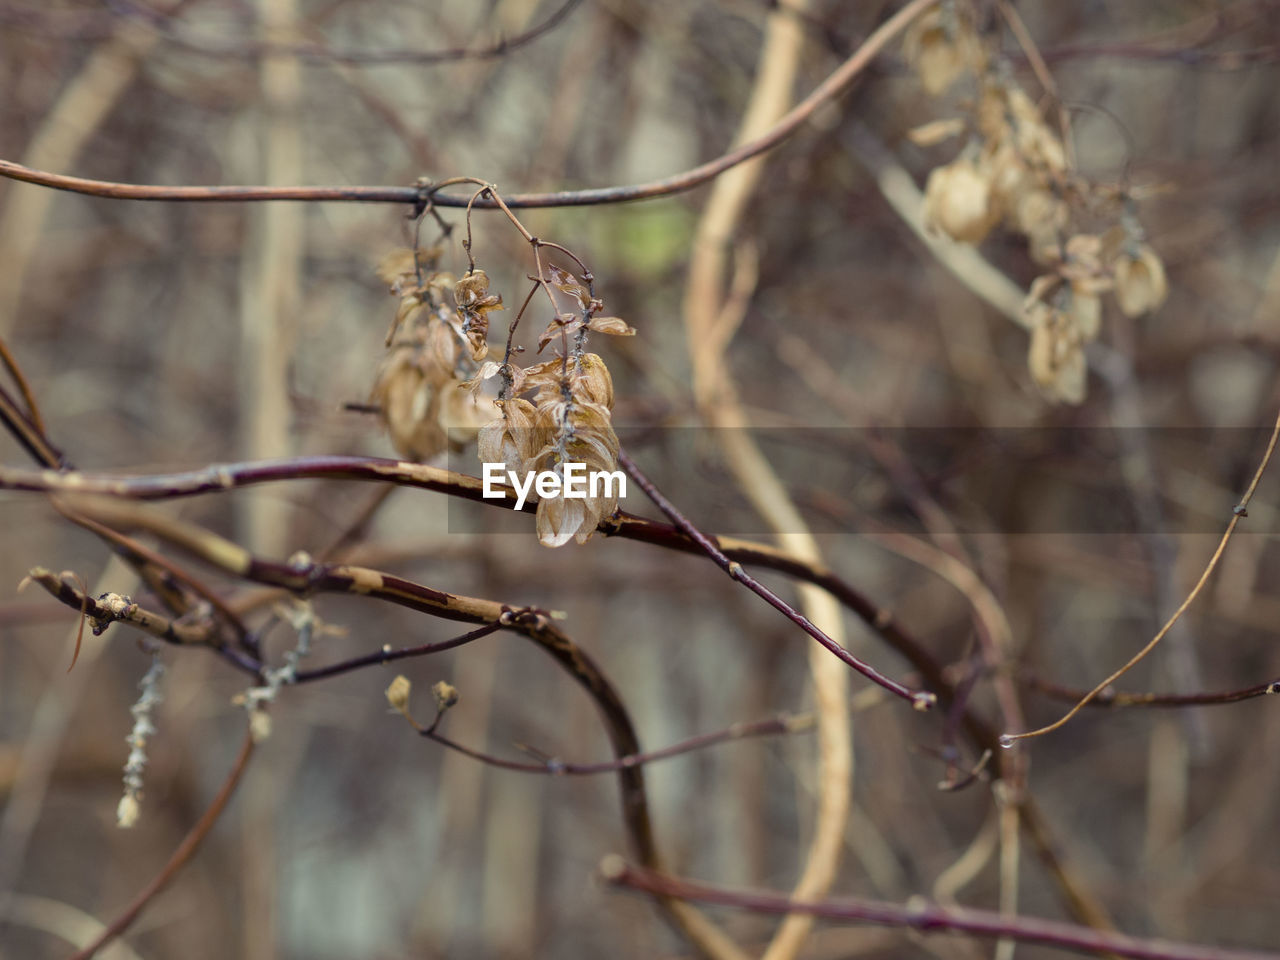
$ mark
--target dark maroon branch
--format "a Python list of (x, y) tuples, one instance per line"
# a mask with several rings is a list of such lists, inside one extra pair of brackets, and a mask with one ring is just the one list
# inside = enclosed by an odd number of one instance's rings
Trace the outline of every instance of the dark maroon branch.
[[(1280, 680), (1258, 684), (1234, 691), (1177, 694), (1146, 692), (1127, 692), (1108, 689), (1101, 692), (1089, 701), (1088, 706), (1118, 708), (1137, 707), (1168, 708), (1221, 705), (1230, 704), (1280, 693)], [(1028, 673), (1023, 679), (1026, 686), (1050, 698), (1074, 703), (1083, 700), (1090, 691), (1056, 684)]]
[(501, 624), (493, 623), (445, 641), (394, 649), (388, 647), (373, 653), (314, 669), (296, 671), (292, 683), (303, 683), (331, 677), (373, 665), (381, 665), (403, 659), (430, 655), (459, 647), (494, 633), (503, 628)]
[(160, 34), (165, 41), (181, 49), (205, 56), (228, 59), (254, 59), (267, 56), (286, 56), (313, 63), (339, 63), (368, 66), (399, 64), (429, 65), (500, 58), (538, 39), (561, 25), (583, 0), (565, 0), (539, 24), (513, 37), (500, 39), (486, 47), (431, 50), (409, 49), (353, 50), (316, 43), (274, 43), (245, 40), (223, 43), (197, 38), (179, 29), (169, 12), (157, 10), (135, 0), (105, 0), (106, 6), (118, 16), (143, 25)]
[(942, 906), (919, 899), (905, 904), (851, 897), (818, 901), (795, 901), (780, 893), (741, 891), (676, 878), (629, 865), (616, 855), (605, 858), (599, 869), (608, 883), (661, 897), (723, 905), (763, 914), (802, 913), (833, 921), (870, 923), (927, 932), (956, 932), (977, 936), (1007, 938), (1029, 943), (1037, 943), (1087, 954), (1122, 956), (1139, 960), (1280, 960), (1280, 954), (1146, 939), (1044, 919), (1003, 915), (992, 911)]
[(797, 132), (822, 105), (841, 95), (869, 64), (908, 24), (939, 0), (912, 0), (878, 28), (835, 72), (764, 135), (695, 168), (673, 176), (641, 184), (574, 191), (518, 194), (472, 201), (473, 197), (440, 195), (430, 182), (410, 187), (351, 186), (345, 187), (189, 186), (166, 187), (98, 181), (35, 170), (7, 160), (0, 160), (0, 176), (66, 191), (107, 198), (154, 201), (217, 202), (285, 201), (390, 203), (410, 205), (417, 211), (427, 206), (497, 208), (504, 202), (509, 208), (556, 207), (607, 204), (651, 199), (681, 193), (706, 183), (728, 170), (773, 148)]
[(796, 733), (812, 726), (803, 718), (783, 715), (751, 722), (738, 723), (722, 730), (695, 736), (658, 750), (626, 755), (611, 761), (588, 763), (566, 762), (524, 746), (528, 752), (548, 757), (543, 762), (537, 763), (508, 760), (478, 751), (445, 737), (432, 727), (414, 726), (422, 736), (486, 765), (514, 772), (560, 776), (591, 776), (641, 766), (736, 740)]
[(793, 607), (746, 572), (741, 563), (730, 559), (711, 538), (699, 531), (656, 487), (640, 469), (624, 450), (619, 451), (618, 462), (644, 492), (686, 537), (694, 543), (728, 575), (763, 599), (844, 663), (892, 693), (911, 702), (916, 709), (925, 710), (932, 708), (938, 699), (931, 692), (914, 691), (882, 674), (873, 667), (853, 655)]

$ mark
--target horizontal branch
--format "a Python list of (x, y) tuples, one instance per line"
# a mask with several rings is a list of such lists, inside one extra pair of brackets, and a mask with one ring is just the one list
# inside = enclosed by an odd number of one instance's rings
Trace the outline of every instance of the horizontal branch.
[(501, 630), (501, 624), (494, 623), (486, 625), (462, 635), (443, 641), (401, 648), (385, 647), (376, 652), (314, 669), (296, 671), (292, 683), (301, 683), (324, 679), (373, 665), (384, 665), (398, 660), (431, 655), (462, 646)]
[[(1168, 708), (1223, 705), (1235, 703), (1280, 693), (1280, 680), (1258, 684), (1238, 690), (1218, 692), (1200, 692), (1181, 694), (1146, 692), (1125, 692), (1107, 688), (1088, 701), (1089, 706), (1107, 708), (1149, 707), (1154, 708)], [(1063, 686), (1029, 674), (1022, 679), (1028, 687), (1051, 698), (1071, 702), (1077, 702), (1085, 698), (1090, 692), (1084, 689)]]
[(162, 186), (130, 184), (84, 179), (32, 169), (8, 160), (0, 160), (0, 177), (97, 197), (149, 201), (224, 202), (289, 201), (385, 203), (410, 205), (419, 210), (429, 203), (440, 207), (497, 209), (503, 201), (510, 208), (583, 206), (644, 200), (681, 193), (707, 183), (724, 172), (775, 147), (799, 130), (822, 105), (838, 97), (909, 23), (939, 0), (912, 0), (868, 37), (866, 42), (809, 95), (762, 136), (690, 170), (669, 177), (640, 184), (573, 191), (503, 195), (501, 199), (440, 195), (429, 182), (409, 187), (354, 186), (342, 187), (203, 186)]
[(795, 901), (780, 893), (740, 891), (676, 878), (629, 865), (616, 855), (605, 858), (600, 867), (604, 879), (611, 884), (663, 897), (729, 906), (757, 913), (774, 914), (803, 913), (829, 920), (870, 923), (927, 932), (950, 931), (978, 936), (1007, 938), (1090, 954), (1122, 956), (1139, 960), (1280, 960), (1280, 954), (1206, 946), (1135, 937), (1046, 919), (1004, 915), (992, 911), (936, 905), (918, 898), (904, 904), (860, 898), (845, 898), (816, 901)]
[[(389, 482), (445, 493), (476, 502), (505, 506), (515, 504), (515, 493), (504, 487), (501, 497), (485, 497), (482, 480), (443, 469), (410, 462), (368, 457), (324, 456), (215, 465), (188, 472), (148, 476), (128, 476), (0, 467), (0, 489), (105, 495), (138, 500), (172, 499), (290, 479), (334, 479)], [(784, 562), (786, 555), (746, 541), (692, 535), (675, 527), (624, 514), (601, 523), (604, 534), (644, 540), (697, 553), (712, 549), (719, 564), (785, 614), (791, 608), (739, 568), (741, 563), (754, 561), (798, 574), (815, 582), (811, 565)], [(290, 589), (349, 590), (349, 576), (340, 565), (312, 564), (304, 571), (251, 558), (243, 549), (226, 541), (214, 550), (209, 535), (203, 532), (183, 546), (241, 576)], [(792, 610), (789, 616), (842, 661), (919, 708), (928, 709), (936, 698), (934, 694), (911, 691), (857, 659)], [(362, 586), (362, 593), (374, 589), (385, 599), (451, 619), (467, 619), (433, 597), (419, 595), (396, 577), (378, 574), (376, 587)], [(855, 598), (855, 610), (875, 624), (882, 613), (846, 586), (831, 589), (838, 599)], [(916, 655), (907, 655), (917, 667), (930, 662), (917, 644), (906, 643)], [(91, 514), (111, 507), (104, 504), (82, 507)], [(525, 503), (524, 512), (535, 513), (537, 504)], [(731, 555), (736, 545), (744, 547), (741, 555)], [(492, 622), (483, 617), (470, 622)]]
[[(514, 772), (559, 776), (592, 776), (645, 765), (736, 740), (798, 733), (812, 728), (812, 716), (791, 716), (786, 714), (757, 721), (736, 723), (722, 730), (694, 736), (660, 749), (618, 757), (614, 760), (591, 763), (577, 763), (562, 761), (550, 755), (541, 763), (513, 761), (484, 753), (447, 738), (430, 727), (415, 726), (420, 735), (454, 751), (492, 767)], [(529, 752), (539, 752), (525, 746)]]

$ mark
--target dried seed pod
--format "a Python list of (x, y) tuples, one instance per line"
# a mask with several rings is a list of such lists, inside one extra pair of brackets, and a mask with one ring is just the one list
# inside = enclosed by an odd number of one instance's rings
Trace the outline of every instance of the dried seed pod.
[(1033, 379), (1049, 399), (1070, 404), (1082, 403), (1086, 394), (1087, 369), (1079, 332), (1072, 321), (1062, 312), (1040, 302), (1030, 313), (1034, 324), (1028, 352), (1028, 366)]
[(1115, 288), (1116, 297), (1121, 310), (1130, 318), (1155, 310), (1165, 301), (1168, 292), (1167, 280), (1161, 259), (1149, 245), (1143, 243), (1134, 250), (1120, 256), (1114, 266)]
[(960, 159), (932, 171), (926, 185), (924, 204), (924, 221), (927, 227), (939, 230), (957, 241), (974, 244), (980, 243), (997, 221), (998, 212), (992, 202), (989, 175), (970, 160)]
[(980, 43), (970, 24), (953, 8), (931, 10), (916, 20), (904, 36), (903, 49), (906, 59), (916, 72), (926, 92), (934, 96), (943, 93), (966, 72), (981, 74), (985, 60)]
[(1060, 235), (1067, 225), (1069, 213), (1066, 203), (1046, 189), (1035, 189), (1024, 192), (1018, 202), (1016, 210), (1016, 228), (1027, 236), (1031, 255), (1040, 262), (1050, 262), (1058, 249)]
[(474, 270), (456, 281), (454, 287), (454, 295), (461, 324), (461, 331), (470, 347), (472, 359), (478, 362), (487, 356), (488, 312), (503, 309), (501, 295), (488, 294), (489, 280), (484, 270)]
[(543, 432), (535, 428), (534, 420), (537, 412), (532, 403), (522, 398), (515, 398), (502, 401), (503, 416), (491, 421), (480, 428), (478, 438), (478, 452), (480, 461), (486, 463), (503, 463), (506, 470), (521, 473), (527, 471), (531, 462), (548, 439)]
[(1100, 332), (1102, 307), (1100, 297), (1095, 294), (1078, 292), (1074, 287), (1069, 287), (1069, 298), (1068, 317), (1075, 326), (1083, 342), (1089, 342), (1096, 339)]
[(445, 449), (447, 439), (443, 428), (437, 421), (438, 388), (429, 380), (411, 349), (396, 349), (383, 363), (370, 398), (381, 409), (381, 417), (389, 432), (392, 444), (400, 455), (408, 459), (427, 460)]
[(1066, 154), (1060, 138), (1046, 124), (1039, 110), (1029, 96), (1019, 88), (1014, 87), (1007, 91), (1008, 110), (1014, 121), (1016, 145), (1020, 153), (1036, 168), (1054, 174), (1060, 174), (1066, 171)]

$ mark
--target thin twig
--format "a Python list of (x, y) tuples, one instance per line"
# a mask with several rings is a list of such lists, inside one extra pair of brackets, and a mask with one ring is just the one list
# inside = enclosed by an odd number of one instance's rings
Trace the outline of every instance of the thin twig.
[(296, 671), (292, 682), (301, 683), (324, 679), (356, 670), (368, 666), (385, 664), (403, 659), (430, 655), (459, 647), (503, 629), (501, 624), (493, 623), (445, 641), (394, 649), (386, 647), (376, 652), (314, 669)]
[[(592, 776), (645, 765), (736, 740), (790, 734), (813, 729), (812, 717), (781, 716), (734, 724), (725, 729), (688, 738), (661, 749), (622, 756), (610, 761), (591, 763), (566, 762), (550, 756), (542, 763), (512, 761), (478, 751), (450, 739), (430, 728), (414, 724), (420, 735), (486, 765), (514, 772), (560, 776)], [(529, 752), (542, 753), (526, 747)]]
[(159, 874), (140, 892), (123, 912), (90, 944), (72, 956), (69, 960), (89, 960), (106, 944), (123, 934), (156, 895), (167, 886), (197, 851), (204, 839), (216, 823), (233, 795), (246, 769), (255, 745), (251, 733), (246, 731), (240, 750), (227, 777), (210, 805), (180, 844)]
[(1278, 414), (1265, 452), (1244, 495), (1233, 509), (1233, 515), (1214, 552), (1197, 582), (1177, 609), (1150, 641), (1124, 664), (1091, 690), (1065, 714), (1053, 723), (1030, 732), (1014, 734), (1005, 733), (1000, 737), (1001, 746), (1008, 746), (1019, 740), (1044, 735), (1061, 727), (1070, 720), (1093, 699), (1149, 654), (1169, 632), (1199, 595), (1213, 573), (1241, 519), (1247, 515), (1247, 508), (1271, 459), (1280, 436), (1280, 414)]
[(692, 525), (644, 474), (623, 449), (618, 456), (618, 462), (644, 492), (675, 525), (733, 579), (741, 583), (784, 615), (839, 659), (885, 689), (908, 701), (918, 710), (929, 710), (936, 702), (937, 696), (931, 692), (914, 691), (882, 674), (873, 667), (853, 655), (804, 616), (745, 571), (740, 562), (732, 560), (709, 538)]
[[(641, 184), (572, 191), (507, 195), (504, 200), (508, 208), (557, 207), (607, 204), (652, 199), (687, 191), (708, 182), (727, 170), (775, 147), (796, 132), (821, 106), (839, 96), (885, 47), (915, 19), (939, 0), (912, 0), (868, 37), (862, 46), (805, 99), (783, 117), (769, 132), (715, 159), (679, 174)], [(105, 198), (153, 201), (215, 202), (299, 201), (316, 202), (352, 202), (424, 205), (429, 198), (436, 206), (464, 208), (469, 204), (469, 197), (441, 196), (430, 183), (411, 187), (364, 186), (296, 187), (247, 186), (153, 186), (100, 181), (35, 170), (7, 160), (0, 160), (0, 176), (53, 188)], [(476, 207), (498, 208), (497, 199), (477, 200)]]
[(935, 905), (920, 898), (903, 904), (855, 897), (799, 902), (777, 893), (734, 890), (672, 877), (629, 865), (616, 855), (604, 859), (599, 869), (605, 880), (614, 885), (652, 894), (726, 906), (766, 914), (807, 913), (820, 918), (845, 922), (863, 922), (928, 932), (949, 931), (987, 937), (1003, 937), (1097, 955), (1109, 954), (1141, 960), (1278, 960), (1280, 954), (1144, 939), (1051, 920), (1019, 916), (1009, 917), (991, 911)]
[[(1168, 708), (1225, 705), (1280, 693), (1280, 679), (1232, 691), (1187, 693), (1182, 694), (1147, 692), (1128, 692), (1106, 689), (1089, 699), (1088, 706), (1104, 708), (1124, 708), (1135, 707)], [(1077, 702), (1088, 696), (1088, 691), (1056, 684), (1027, 673), (1022, 679), (1027, 687), (1053, 699)]]

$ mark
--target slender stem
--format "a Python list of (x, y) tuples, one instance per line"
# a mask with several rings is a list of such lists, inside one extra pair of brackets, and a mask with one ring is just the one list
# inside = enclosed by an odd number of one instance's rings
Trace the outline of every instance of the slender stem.
[(1278, 413), (1269, 441), (1251, 481), (1242, 497), (1233, 509), (1233, 514), (1215, 550), (1196, 583), (1182, 602), (1156, 634), (1124, 664), (1089, 691), (1069, 710), (1056, 721), (1033, 731), (1014, 734), (1002, 734), (1000, 744), (1006, 747), (1019, 740), (1041, 736), (1061, 728), (1092, 700), (1144, 658), (1161, 642), (1201, 593), (1217, 566), (1241, 519), (1247, 516), (1247, 508), (1270, 462), (1280, 438), (1280, 413)]
[(814, 624), (806, 617), (746, 572), (740, 563), (729, 558), (714, 541), (695, 528), (646, 476), (624, 450), (619, 450), (618, 462), (644, 492), (675, 525), (733, 579), (741, 583), (784, 615), (839, 659), (882, 687), (910, 702), (916, 709), (928, 710), (936, 703), (936, 695), (928, 692), (914, 691), (882, 674), (873, 667), (853, 655)]
[(380, 665), (408, 658), (430, 655), (459, 647), (503, 629), (501, 624), (493, 623), (445, 641), (395, 649), (385, 648), (376, 652), (314, 669), (296, 671), (293, 683), (302, 683), (331, 677), (373, 665)]
[(22, 396), (27, 409), (26, 414), (31, 424), (38, 433), (44, 434), (45, 428), (34, 394), (21, 368), (9, 350), (3, 339), (0, 339), (0, 361), (9, 373)]
[(992, 911), (943, 906), (922, 900), (898, 903), (853, 897), (815, 901), (795, 901), (779, 893), (742, 891), (685, 880), (630, 865), (615, 855), (605, 858), (600, 868), (605, 880), (611, 884), (663, 897), (725, 905), (757, 913), (770, 914), (804, 913), (834, 921), (870, 923), (928, 932), (951, 931), (978, 936), (1008, 938), (1029, 943), (1038, 943), (1083, 953), (1126, 957), (1138, 960), (1280, 960), (1280, 953), (1240, 950), (1140, 938), (1046, 919), (1003, 915)]
[[(1089, 706), (1122, 708), (1135, 707), (1164, 708), (1206, 706), (1230, 704), (1274, 694), (1280, 694), (1280, 679), (1233, 691), (1174, 694), (1147, 692), (1129, 692), (1105, 690), (1089, 700)], [(1082, 700), (1087, 694), (1086, 690), (1059, 685), (1035, 676), (1027, 675), (1023, 681), (1029, 688), (1054, 699), (1074, 702)]]
[[(584, 206), (646, 200), (687, 191), (708, 182), (732, 168), (777, 146), (801, 128), (820, 107), (842, 94), (884, 48), (916, 18), (940, 0), (912, 0), (874, 32), (839, 68), (764, 135), (697, 167), (669, 177), (640, 184), (583, 190), (508, 195), (502, 201), (509, 208)], [(166, 187), (98, 181), (35, 170), (10, 161), (0, 160), (0, 176), (53, 188), (106, 198), (154, 201), (223, 202), (287, 201), (393, 203), (421, 206), (430, 198), (439, 207), (467, 207), (470, 198), (438, 195), (431, 184), (411, 187), (360, 186), (340, 187), (189, 186)], [(501, 205), (496, 198), (476, 201), (476, 207), (497, 208)]]
[(512, 761), (478, 751), (445, 737), (431, 728), (415, 727), (422, 736), (486, 765), (514, 772), (560, 776), (590, 776), (637, 767), (736, 740), (795, 733), (811, 729), (812, 718), (782, 716), (735, 724), (725, 729), (692, 737), (658, 750), (630, 754), (608, 761), (592, 763), (570, 763), (550, 756), (542, 763)]
[(203, 841), (220, 817), (242, 779), (255, 745), (251, 735), (247, 730), (240, 749), (227, 777), (210, 805), (180, 844), (159, 874), (140, 892), (123, 912), (114, 920), (87, 946), (72, 956), (71, 960), (89, 960), (104, 946), (124, 933), (156, 895), (167, 886), (197, 851)]

